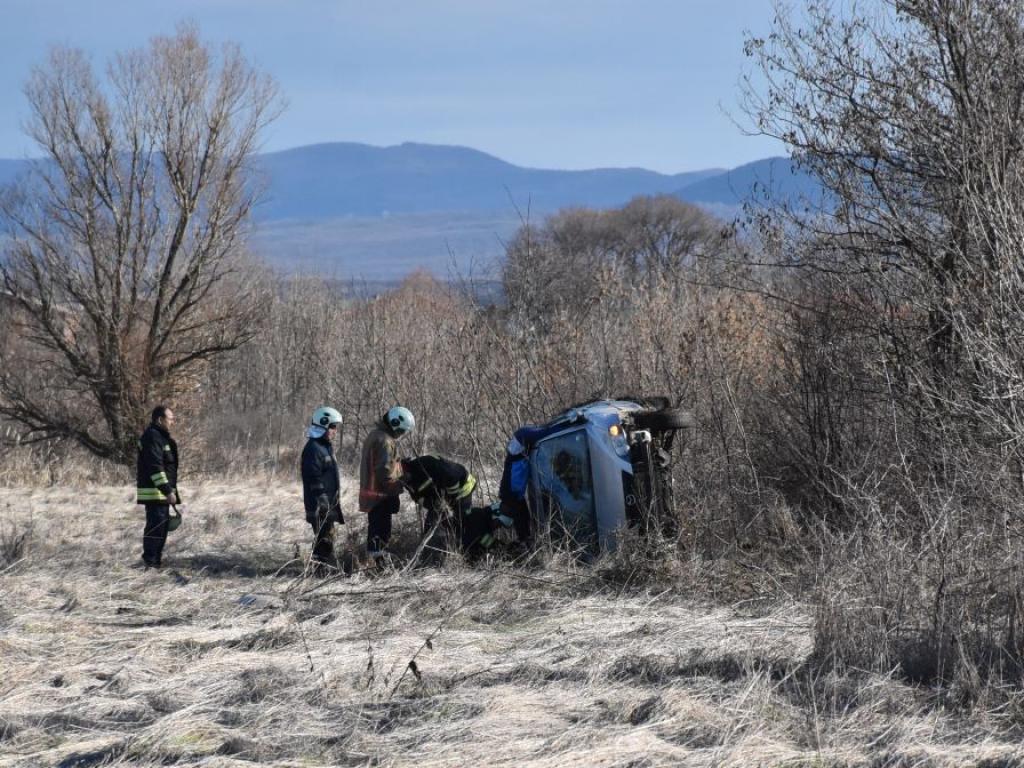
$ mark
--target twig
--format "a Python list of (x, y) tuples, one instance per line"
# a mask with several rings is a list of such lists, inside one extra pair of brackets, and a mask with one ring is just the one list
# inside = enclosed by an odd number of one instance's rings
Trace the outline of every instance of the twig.
[(466, 607), (476, 596), (476, 590), (481, 584), (494, 578), (498, 571), (485, 574), (472, 585), (463, 601), (445, 616), (435, 629), (430, 633), (409, 660), (401, 675), (388, 696), (388, 702), (392, 699), (409, 671), (414, 671), (418, 679), (420, 677), (418, 668), (415, 662), (424, 649), (433, 648), (432, 641), (442, 630), (446, 624)]

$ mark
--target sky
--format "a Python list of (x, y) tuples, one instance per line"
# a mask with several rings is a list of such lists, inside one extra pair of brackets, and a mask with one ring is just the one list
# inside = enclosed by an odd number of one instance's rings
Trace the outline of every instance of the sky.
[(734, 166), (785, 151), (771, 139), (745, 135), (738, 82), (752, 66), (742, 53), (745, 34), (767, 35), (775, 12), (769, 0), (361, 0), (0, 0), (0, 158), (22, 158), (38, 154), (20, 129), (28, 110), (21, 89), (33, 66), (43, 63), (52, 44), (82, 48), (100, 70), (114, 52), (142, 46), (153, 35), (172, 33), (180, 20), (194, 20), (208, 42), (237, 41), (251, 61), (278, 81), (289, 107), (264, 135), (264, 152), (329, 141), (352, 141), (384, 146), (408, 142), (467, 145), (520, 165), (538, 168), (642, 167), (666, 173)]

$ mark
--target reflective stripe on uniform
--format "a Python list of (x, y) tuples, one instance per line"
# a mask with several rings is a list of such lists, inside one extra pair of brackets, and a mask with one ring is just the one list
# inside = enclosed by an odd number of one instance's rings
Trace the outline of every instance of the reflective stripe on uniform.
[(475, 477), (471, 474), (469, 474), (465, 482), (460, 485), (456, 484), (452, 488), (448, 489), (448, 492), (454, 494), (456, 499), (461, 499), (470, 495), (474, 490), (477, 484)]
[(434, 482), (429, 478), (417, 488), (415, 493), (420, 494), (429, 487)]
[(156, 486), (166, 485), (169, 484), (169, 480), (165, 472), (163, 471), (151, 475), (151, 479)]
[(137, 502), (154, 501), (166, 501), (167, 497), (158, 488), (147, 488), (139, 487), (137, 490)]
[(359, 497), (361, 501), (367, 501), (375, 503), (381, 499), (385, 498), (385, 494), (378, 491), (367, 489), (362, 489), (359, 493)]
[(490, 534), (485, 534), (480, 540), (480, 544), (485, 548), (489, 548), (494, 542), (494, 537)]

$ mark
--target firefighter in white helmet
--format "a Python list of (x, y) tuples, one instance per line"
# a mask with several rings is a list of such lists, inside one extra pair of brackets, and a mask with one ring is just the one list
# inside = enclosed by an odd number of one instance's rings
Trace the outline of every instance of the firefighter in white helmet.
[(334, 549), (333, 525), (344, 523), (340, 502), (340, 474), (332, 443), (342, 422), (341, 414), (333, 408), (325, 406), (315, 410), (307, 430), (307, 442), (303, 450), (301, 460), (301, 471), (303, 486), (303, 496), (306, 519), (313, 528), (314, 536), (312, 559), (314, 567), (319, 570), (338, 567)]
[(375, 560), (377, 567), (383, 567), (392, 528), (392, 516), (399, 511), (399, 498), (403, 488), (401, 481), (401, 469), (397, 457), (397, 441), (412, 432), (415, 426), (415, 418), (410, 410), (401, 406), (394, 406), (388, 410), (370, 432), (364, 441), (360, 466), (360, 481), (359, 508), (368, 516), (367, 539), (367, 555)]

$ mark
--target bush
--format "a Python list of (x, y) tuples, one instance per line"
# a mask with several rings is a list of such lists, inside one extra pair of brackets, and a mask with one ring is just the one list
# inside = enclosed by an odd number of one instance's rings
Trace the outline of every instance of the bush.
[(0, 571), (5, 569), (27, 557), (30, 551), (34, 533), (34, 527), (30, 524), (20, 528), (11, 523), (3, 522), (0, 526)]

